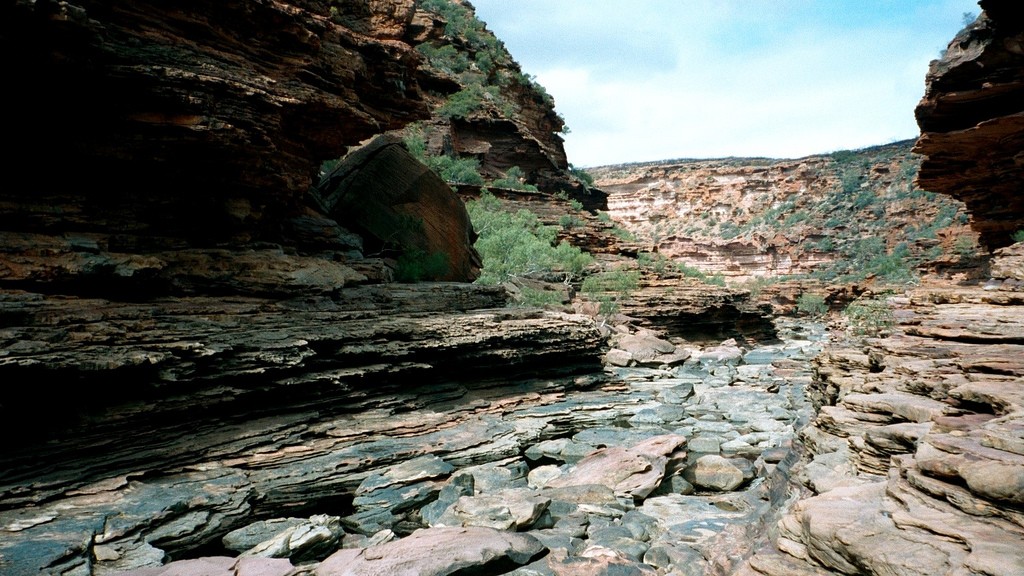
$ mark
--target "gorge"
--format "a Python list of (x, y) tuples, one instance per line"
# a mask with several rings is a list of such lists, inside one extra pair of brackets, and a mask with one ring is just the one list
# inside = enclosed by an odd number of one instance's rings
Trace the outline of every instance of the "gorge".
[[(308, 0), (185, 3), (17, 0), (0, 11), (0, 49), (15, 90), (7, 184), (0, 196), (0, 427), (0, 573), (82, 576), (184, 574), (489, 574), (1012, 575), (1024, 573), (1024, 242), (1020, 200), (1024, 59), (1020, 9), (990, 0), (926, 72), (928, 90), (916, 111), (920, 139), (797, 159), (676, 160), (575, 170), (562, 147), (563, 122), (550, 98), (462, 2), (443, 0)], [(487, 282), (493, 255), (472, 215), (492, 202), (567, 248), (543, 267), (532, 260), (508, 282)]]

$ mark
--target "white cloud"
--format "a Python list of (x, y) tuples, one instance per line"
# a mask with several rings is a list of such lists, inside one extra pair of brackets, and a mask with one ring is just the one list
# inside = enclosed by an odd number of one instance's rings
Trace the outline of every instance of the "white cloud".
[(581, 166), (686, 157), (753, 156), (795, 157), (841, 149), (862, 147), (917, 136), (913, 110), (922, 95), (927, 64), (959, 29), (961, 11), (970, 11), (971, 0), (946, 0), (940, 5), (909, 1), (900, 5), (901, 18), (871, 10), (896, 9), (892, 3), (823, 4), (812, 0), (668, 2), (664, 0), (642, 0), (634, 4), (601, 0), (557, 2), (478, 0), (474, 3), (483, 15), (494, 14), (488, 22), (506, 42), (514, 57), (552, 94), (571, 131), (565, 138), (569, 161)]

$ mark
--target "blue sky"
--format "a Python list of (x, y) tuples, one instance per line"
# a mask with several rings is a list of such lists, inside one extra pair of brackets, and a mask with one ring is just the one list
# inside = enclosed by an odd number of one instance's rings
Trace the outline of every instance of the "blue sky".
[(963, 14), (980, 12), (976, 0), (630, 0), (471, 0), (479, 18), (501, 39), (526, 73), (534, 75), (553, 97), (571, 132), (565, 136), (568, 161), (582, 167), (624, 162), (732, 156), (794, 157), (879, 144), (918, 136), (913, 110), (923, 95), (926, 69), (963, 26)]

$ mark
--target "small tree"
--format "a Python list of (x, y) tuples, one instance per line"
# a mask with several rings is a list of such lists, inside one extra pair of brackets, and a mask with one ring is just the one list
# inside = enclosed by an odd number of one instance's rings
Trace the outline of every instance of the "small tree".
[(797, 311), (802, 314), (813, 317), (820, 317), (828, 312), (828, 307), (823, 296), (816, 294), (804, 292), (798, 297), (797, 304)]

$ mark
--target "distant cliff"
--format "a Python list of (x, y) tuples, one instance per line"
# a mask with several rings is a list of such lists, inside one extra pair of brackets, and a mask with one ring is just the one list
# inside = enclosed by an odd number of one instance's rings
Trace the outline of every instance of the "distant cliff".
[[(910, 152), (912, 142), (908, 141), (870, 148), (787, 160), (744, 158), (681, 160), (600, 167), (591, 170), (599, 187), (608, 192), (609, 215), (632, 232), (653, 251), (676, 262), (736, 281), (811, 274), (827, 282), (869, 275), (914, 274), (918, 265), (942, 261), (951, 266), (976, 249), (976, 235), (967, 228), (968, 214), (960, 202), (918, 188), (913, 182), (921, 159)], [(890, 257), (888, 261), (870, 262), (880, 256)]]

